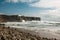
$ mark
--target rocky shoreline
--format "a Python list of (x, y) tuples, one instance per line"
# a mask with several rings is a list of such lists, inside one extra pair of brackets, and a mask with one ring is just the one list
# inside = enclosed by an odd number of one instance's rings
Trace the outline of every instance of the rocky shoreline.
[(16, 28), (12, 28), (8, 27), (0, 26), (0, 40), (58, 40), (56, 39), (52, 39), (54, 38), (50, 39), (46, 38), (38, 36), (39, 35), (35, 35), (35, 32), (23, 29), (18, 28), (20, 29)]

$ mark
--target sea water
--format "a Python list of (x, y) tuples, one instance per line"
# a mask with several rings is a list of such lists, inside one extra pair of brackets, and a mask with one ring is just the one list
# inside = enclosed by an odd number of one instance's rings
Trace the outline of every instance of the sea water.
[(47, 29), (45, 28), (50, 29), (55, 29), (53, 30), (58, 29), (60, 29), (60, 22), (48, 21), (28, 21), (24, 22), (7, 22), (3, 24), (6, 24), (6, 26), (14, 27), (21, 28), (30, 28), (35, 29), (33, 28), (38, 29)]

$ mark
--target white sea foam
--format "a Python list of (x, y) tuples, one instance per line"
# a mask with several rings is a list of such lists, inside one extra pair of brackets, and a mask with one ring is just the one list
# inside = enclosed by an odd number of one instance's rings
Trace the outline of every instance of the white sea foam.
[(59, 24), (60, 24), (60, 22), (56, 22), (48, 21), (28, 21), (26, 22), (9, 22), (5, 23), (6, 25), (7, 26), (19, 28), (23, 28), (33, 30), (39, 31), (37, 30), (43, 30), (47, 31), (47, 30), (55, 32), (54, 31), (60, 30), (60, 25), (56, 25)]

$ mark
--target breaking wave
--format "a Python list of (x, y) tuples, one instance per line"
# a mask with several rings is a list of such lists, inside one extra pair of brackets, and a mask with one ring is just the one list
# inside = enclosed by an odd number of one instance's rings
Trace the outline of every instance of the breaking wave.
[(26, 22), (9, 22), (5, 23), (6, 25), (7, 26), (19, 28), (23, 28), (31, 30), (41, 30), (39, 29), (46, 30), (51, 30), (49, 31), (58, 30), (59, 29), (60, 31), (60, 22), (56, 22), (48, 21), (28, 21)]

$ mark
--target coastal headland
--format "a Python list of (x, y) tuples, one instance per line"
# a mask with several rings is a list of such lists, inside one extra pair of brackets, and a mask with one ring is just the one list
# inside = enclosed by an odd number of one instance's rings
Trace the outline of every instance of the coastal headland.
[(0, 22), (22, 22), (23, 20), (26, 21), (32, 21), (33, 20), (40, 21), (42, 19), (40, 17), (36, 17), (26, 16), (14, 15), (0, 15)]

